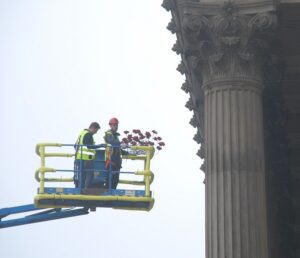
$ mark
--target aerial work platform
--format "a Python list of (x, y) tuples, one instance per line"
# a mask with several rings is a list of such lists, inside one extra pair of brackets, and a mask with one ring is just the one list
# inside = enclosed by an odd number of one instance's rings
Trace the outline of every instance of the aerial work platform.
[[(154, 175), (150, 169), (150, 163), (155, 151), (152, 146), (132, 146), (127, 148), (126, 155), (122, 155), (122, 160), (138, 161), (143, 164), (141, 170), (131, 171), (113, 171), (111, 165), (107, 167), (106, 161), (107, 159), (106, 154), (113, 152), (106, 149), (120, 148), (120, 146), (105, 145), (96, 150), (93, 169), (85, 169), (86, 173), (93, 173), (93, 179), (90, 188), (83, 189), (82, 174), (83, 172), (82, 161), (77, 161), (72, 169), (59, 169), (47, 166), (46, 163), (48, 159), (75, 158), (75, 154), (70, 152), (65, 152), (63, 148), (78, 147), (82, 149), (83, 145), (51, 143), (41, 143), (36, 145), (36, 152), (40, 159), (40, 166), (35, 173), (35, 178), (39, 183), (37, 194), (34, 198), (34, 204), (18, 206), (0, 209), (0, 228), (4, 228), (33, 223), (88, 214), (91, 211), (95, 211), (97, 207), (131, 210), (150, 211), (154, 204), (154, 199), (150, 190), (150, 186), (154, 179)], [(119, 184), (125, 188), (112, 189), (112, 176), (116, 173), (120, 174)], [(26, 212), (37, 212), (24, 217), (4, 220), (3, 219), (11, 215), (24, 213)], [(59, 148), (61, 152), (48, 152), (48, 148)], [(132, 177), (141, 179), (132, 181)], [(126, 177), (131, 176), (130, 180)]]
[[(46, 152), (46, 147), (58, 147), (71, 146), (67, 144), (59, 144), (45, 143), (36, 145), (36, 153), (40, 156), (41, 162), (41, 167), (36, 171), (35, 178), (40, 184), (37, 194), (34, 199), (35, 206), (39, 208), (85, 207), (107, 207), (133, 210), (144, 210), (148, 211), (152, 209), (154, 201), (150, 188), (150, 184), (152, 183), (154, 176), (150, 169), (150, 162), (154, 153), (154, 148), (151, 146), (134, 146), (130, 147), (131, 153), (135, 153), (142, 150), (143, 155), (123, 155), (121, 160), (138, 160), (143, 161), (143, 169), (138, 171), (112, 171), (112, 167), (106, 168), (105, 163), (105, 149), (100, 149), (96, 151), (96, 156), (94, 162), (94, 169), (88, 172), (93, 174), (94, 176), (91, 188), (87, 189), (83, 193), (81, 178), (82, 166), (78, 166), (71, 170), (57, 169), (46, 167), (46, 157), (74, 157), (74, 154), (66, 153), (50, 153)], [(74, 176), (68, 178), (48, 177), (46, 175), (57, 172), (71, 172), (78, 175), (79, 182), (77, 187), (72, 188), (56, 187), (46, 187), (45, 184), (51, 182), (74, 182)], [(120, 173), (120, 176), (129, 174), (143, 177), (143, 180), (127, 180), (120, 178), (119, 185), (139, 185), (144, 188), (140, 190), (132, 189), (111, 189), (111, 178), (114, 173)], [(114, 146), (107, 146), (104, 148), (117, 148)]]

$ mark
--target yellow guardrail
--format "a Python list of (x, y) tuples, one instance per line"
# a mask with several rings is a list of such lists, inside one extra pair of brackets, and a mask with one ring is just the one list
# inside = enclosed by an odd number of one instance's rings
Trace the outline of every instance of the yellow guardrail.
[[(40, 156), (40, 167), (36, 170), (35, 175), (35, 179), (40, 183), (40, 187), (39, 194), (44, 194), (45, 182), (73, 182), (73, 177), (69, 178), (54, 178), (56, 177), (48, 178), (45, 177), (46, 173), (55, 173), (58, 171), (54, 168), (48, 167), (46, 165), (46, 157), (73, 157), (76, 155), (73, 153), (51, 152), (50, 153), (46, 152), (46, 147), (54, 147), (73, 146), (57, 143), (40, 143), (36, 145), (35, 151), (38, 156)], [(119, 184), (141, 185), (145, 185), (145, 196), (148, 197), (150, 196), (150, 186), (154, 179), (154, 175), (150, 169), (150, 162), (154, 155), (155, 149), (151, 146), (133, 146), (129, 148), (133, 151), (141, 150), (145, 152), (145, 155), (123, 155), (122, 158), (124, 160), (140, 160), (144, 161), (144, 170), (134, 172), (136, 175), (144, 176), (142, 181), (128, 180), (119, 180)]]
[(40, 187), (39, 194), (43, 194), (44, 192), (45, 182), (72, 182), (74, 178), (45, 178), (45, 174), (50, 172), (51, 173), (56, 172), (57, 170), (53, 168), (46, 167), (46, 157), (73, 157), (76, 155), (72, 153), (60, 153), (62, 152), (56, 153), (47, 153), (46, 151), (46, 147), (62, 147), (63, 145), (64, 144), (56, 143), (40, 143), (36, 145), (35, 151), (38, 156), (40, 156), (40, 168), (37, 169), (35, 173), (35, 178), (39, 183), (40, 181)]
[(141, 150), (145, 151), (146, 155), (137, 156), (135, 155), (124, 155), (123, 154), (122, 159), (136, 160), (143, 160), (144, 162), (144, 170), (142, 171), (138, 171), (134, 174), (139, 175), (144, 175), (144, 177), (143, 181), (120, 180), (119, 183), (137, 185), (145, 185), (145, 196), (150, 196), (150, 186), (154, 179), (154, 174), (151, 172), (150, 167), (150, 163), (152, 158), (153, 158), (155, 150), (153, 146), (131, 146), (131, 149), (136, 151)]

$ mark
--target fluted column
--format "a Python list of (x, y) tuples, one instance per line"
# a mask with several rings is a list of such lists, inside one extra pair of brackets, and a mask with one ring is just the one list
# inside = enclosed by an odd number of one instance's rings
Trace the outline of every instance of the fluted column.
[(206, 258), (267, 258), (267, 225), (266, 221), (264, 157), (262, 111), (262, 84), (258, 81), (231, 78), (230, 80), (219, 80), (205, 84), (205, 117), (206, 169)]
[(271, 5), (255, 12), (251, 4), (248, 12), (245, 4), (239, 5), (229, 2), (222, 5), (215, 5), (211, 10), (199, 1), (178, 1), (164, 0), (165, 8), (173, 11), (173, 19), (168, 27), (173, 32), (177, 33), (178, 39), (173, 49), (182, 56), (182, 62), (177, 69), (186, 75), (187, 82), (182, 89), (190, 93), (191, 97), (187, 104), (188, 108), (194, 111), (199, 123), (192, 122), (198, 129), (200, 142), (204, 148), (205, 165), (206, 209), (206, 258), (269, 258), (267, 234), (265, 177), (262, 97), (264, 76), (262, 71), (269, 55), (268, 51), (276, 23), (276, 17)]

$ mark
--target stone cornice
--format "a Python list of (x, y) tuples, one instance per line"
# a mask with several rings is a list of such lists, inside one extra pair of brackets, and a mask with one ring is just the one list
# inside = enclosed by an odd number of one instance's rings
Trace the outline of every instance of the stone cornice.
[[(184, 10), (193, 10), (197, 13), (201, 13), (207, 15), (217, 15), (220, 11), (222, 4), (226, 1), (215, 1), (213, 0), (209, 2), (211, 3), (203, 3), (199, 1), (192, 1), (180, 0), (178, 1), (173, 1), (178, 3), (178, 5), (179, 9)], [(278, 1), (274, 0), (267, 0), (265, 1), (253, 1), (255, 2), (245, 1), (247, 2), (232, 1), (232, 3), (236, 3), (239, 7), (241, 15), (242, 14), (253, 14), (261, 12), (275, 11), (277, 8)]]

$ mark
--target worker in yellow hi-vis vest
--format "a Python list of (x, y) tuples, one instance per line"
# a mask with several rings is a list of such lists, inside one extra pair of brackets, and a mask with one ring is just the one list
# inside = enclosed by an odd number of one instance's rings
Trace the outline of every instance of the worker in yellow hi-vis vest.
[[(74, 180), (76, 187), (80, 187), (84, 193), (86, 189), (90, 187), (93, 179), (94, 165), (94, 161), (96, 153), (96, 149), (104, 145), (102, 144), (96, 146), (94, 140), (93, 135), (97, 133), (100, 128), (100, 124), (96, 122), (92, 122), (88, 129), (84, 129), (80, 134), (78, 138), (76, 143), (75, 164), (75, 173)], [(81, 181), (80, 178), (80, 171), (81, 173)]]

